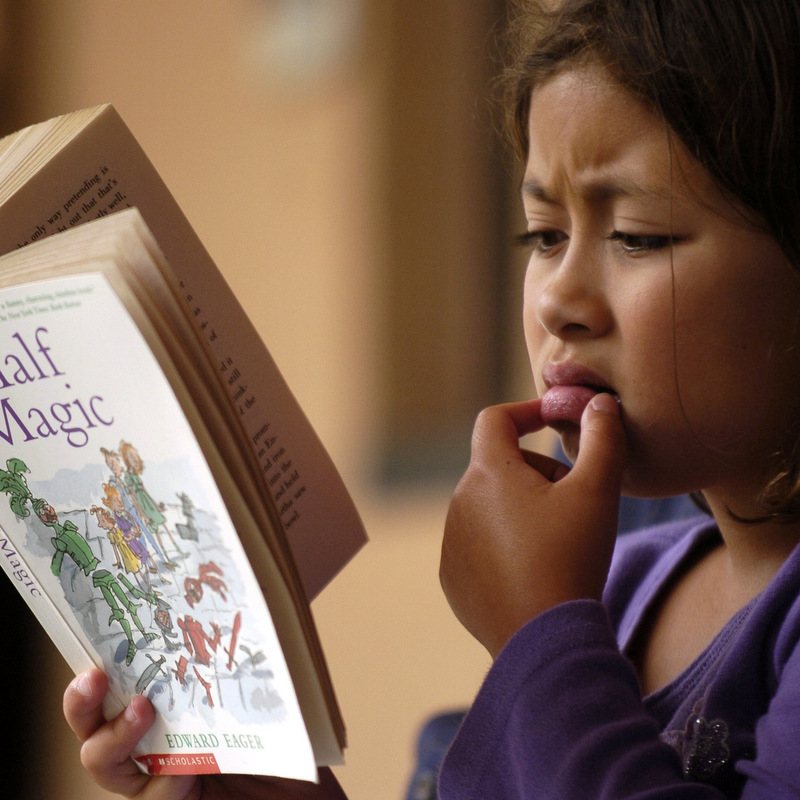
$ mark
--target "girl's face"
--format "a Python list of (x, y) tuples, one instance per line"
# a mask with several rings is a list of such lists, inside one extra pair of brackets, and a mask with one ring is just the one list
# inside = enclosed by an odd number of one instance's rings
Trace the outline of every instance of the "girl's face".
[(124, 471), (124, 467), (120, 456), (114, 453), (110, 453), (105, 457), (106, 464), (114, 476), (118, 478), (121, 476)]
[(138, 474), (142, 473), (142, 462), (138, 453), (139, 452), (132, 448), (128, 448), (125, 458), (130, 470)]
[(579, 415), (594, 392), (605, 389), (619, 398), (627, 437), (626, 494), (660, 496), (698, 490), (721, 490), (736, 501), (761, 489), (771, 457), (794, 443), (800, 417), (800, 280), (772, 238), (755, 228), (718, 189), (706, 172), (668, 132), (663, 122), (599, 69), (588, 67), (561, 72), (533, 92), (530, 113), (530, 151), (522, 191), (532, 252), (525, 282), (525, 332), (544, 420), (560, 433), (566, 452), (573, 458), (579, 449)]

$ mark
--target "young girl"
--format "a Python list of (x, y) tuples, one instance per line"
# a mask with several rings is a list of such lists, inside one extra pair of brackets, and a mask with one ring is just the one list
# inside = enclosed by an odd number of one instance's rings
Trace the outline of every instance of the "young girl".
[[(542, 10), (523, 2), (511, 28), (517, 33), (509, 116), (525, 166), (522, 190), (531, 254), (525, 289), (525, 329), (539, 398), (485, 410), (475, 426), (472, 461), (453, 498), (443, 542), (441, 578), (453, 611), (496, 659), (442, 767), (439, 789), (442, 800), (541, 798), (585, 800), (589, 798), (800, 798), (800, 357), (800, 128), (800, 4), (793, 0), (566, 0)], [(103, 677), (89, 672), (65, 693), (66, 716), (82, 741), (87, 766), (103, 785), (141, 798), (340, 797), (336, 788), (256, 781), (188, 778), (170, 783), (137, 774), (127, 757), (153, 716), (141, 697), (117, 720), (104, 724), (99, 714)], [(711, 515), (615, 539), (620, 492), (641, 497), (695, 492)], [(557, 430), (574, 468), (520, 449), (518, 437), (546, 426)]]

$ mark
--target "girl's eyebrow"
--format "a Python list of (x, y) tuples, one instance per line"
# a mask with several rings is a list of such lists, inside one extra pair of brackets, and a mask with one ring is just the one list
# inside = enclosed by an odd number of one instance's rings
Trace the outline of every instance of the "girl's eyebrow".
[(550, 197), (548, 193), (545, 189), (542, 184), (534, 180), (524, 180), (521, 186), (521, 193), (523, 200), (527, 198), (540, 201), (546, 203), (553, 203), (554, 201)]
[[(673, 187), (665, 188), (652, 184), (645, 185), (624, 181), (599, 179), (586, 181), (581, 187), (579, 192), (581, 197), (588, 200), (607, 200), (619, 197), (630, 197), (636, 199), (642, 199), (667, 201), (675, 198)], [(557, 200), (553, 197), (542, 183), (535, 179), (525, 179), (521, 186), (521, 194), (523, 199), (534, 200), (549, 204), (558, 204)]]

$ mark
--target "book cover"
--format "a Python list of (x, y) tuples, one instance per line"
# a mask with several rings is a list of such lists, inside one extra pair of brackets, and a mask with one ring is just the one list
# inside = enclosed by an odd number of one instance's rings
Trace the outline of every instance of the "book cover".
[(108, 714), (117, 713), (133, 693), (145, 694), (158, 710), (156, 725), (136, 751), (142, 768), (153, 773), (241, 772), (314, 779), (315, 760), (294, 687), (267, 604), (236, 533), (236, 526), (249, 525), (244, 501), (232, 510), (230, 485), (223, 500), (212, 446), (200, 443), (173, 386), (117, 291), (102, 273), (89, 271), (0, 289), (0, 489), (0, 562), (76, 671), (99, 665), (110, 677)]

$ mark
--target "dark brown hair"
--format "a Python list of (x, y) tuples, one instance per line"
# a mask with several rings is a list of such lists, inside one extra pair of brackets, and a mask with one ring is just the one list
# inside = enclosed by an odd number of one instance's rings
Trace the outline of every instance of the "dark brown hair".
[(542, 2), (516, 0), (505, 49), (512, 54), (506, 74), (506, 110), (513, 143), (521, 156), (526, 156), (529, 100), (533, 89), (561, 69), (592, 60), (608, 70), (617, 81), (656, 112), (723, 189), (739, 201), (775, 238), (794, 264), (800, 266), (800, 98), (796, 97), (800, 70), (800, 0), (570, 0)]
[[(618, 83), (651, 108), (741, 209), (777, 241), (792, 264), (800, 270), (800, 99), (797, 85), (800, 80), (800, 0), (539, 0), (515, 0), (504, 48), (510, 59), (504, 77), (506, 123), (514, 147), (521, 159), (527, 158), (530, 97), (533, 90), (561, 70), (590, 63), (604, 67)], [(761, 496), (767, 518), (794, 522), (800, 520), (800, 440), (795, 453), (779, 455), (774, 477)]]

